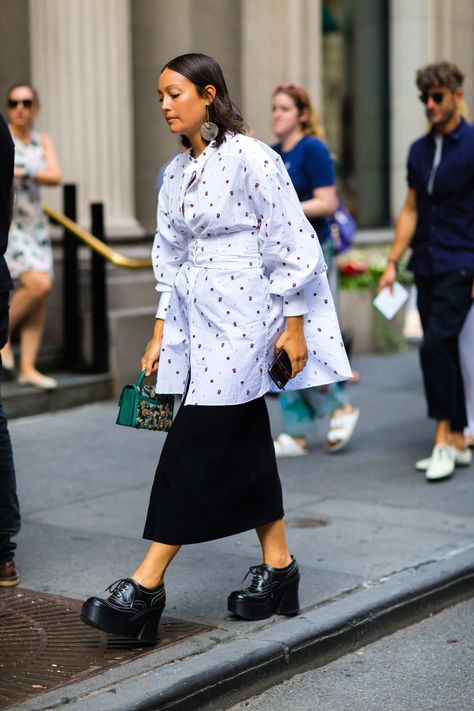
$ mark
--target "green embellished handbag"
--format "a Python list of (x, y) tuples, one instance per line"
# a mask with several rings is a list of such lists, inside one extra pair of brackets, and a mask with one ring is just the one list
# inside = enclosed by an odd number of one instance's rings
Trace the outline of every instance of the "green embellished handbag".
[(143, 385), (146, 371), (144, 369), (139, 376), (135, 384), (126, 385), (122, 391), (119, 402), (119, 411), (116, 424), (133, 427), (139, 429), (146, 429), (156, 431), (168, 431), (172, 425), (174, 404), (174, 395), (157, 395), (153, 386)]

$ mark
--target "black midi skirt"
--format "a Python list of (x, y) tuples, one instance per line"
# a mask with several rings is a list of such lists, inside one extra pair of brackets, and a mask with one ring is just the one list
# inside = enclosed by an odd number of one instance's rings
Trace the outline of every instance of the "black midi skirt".
[(282, 494), (265, 400), (261, 397), (247, 403), (229, 406), (181, 405), (166, 439), (155, 475), (143, 537), (153, 541), (175, 545), (197, 543), (233, 535), (283, 518)]

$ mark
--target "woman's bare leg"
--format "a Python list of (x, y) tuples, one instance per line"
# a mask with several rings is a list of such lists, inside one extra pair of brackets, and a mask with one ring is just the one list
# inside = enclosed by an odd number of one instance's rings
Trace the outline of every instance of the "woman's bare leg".
[(22, 287), (13, 293), (10, 303), (10, 313), (9, 317), (10, 325), (10, 332), (14, 331), (20, 324), (23, 320), (30, 312), (33, 307), (37, 302), (37, 296), (33, 291), (26, 287)]
[(36, 304), (21, 324), (20, 329), (20, 366), (19, 370), (20, 374), (27, 377), (38, 374), (36, 367), (36, 361), (43, 334), (44, 328), (46, 309), (46, 305), (44, 299)]
[[(9, 320), (11, 333), (31, 316), (31, 322), (27, 325), (26, 360), (27, 368), (30, 368), (33, 361), (33, 368), (43, 331), (45, 300), (52, 287), (51, 277), (47, 273), (39, 272), (25, 272), (20, 276), (21, 287), (13, 293), (10, 303), (10, 309)], [(2, 349), (2, 354), (9, 363), (13, 358), (10, 341)], [(27, 353), (31, 344), (33, 358)]]
[(180, 549), (180, 545), (170, 545), (157, 542), (152, 542), (143, 561), (131, 577), (143, 587), (153, 589), (162, 583), (167, 568)]
[(256, 531), (262, 548), (263, 558), (263, 562), (276, 568), (283, 568), (289, 565), (292, 559), (288, 549), (285, 527), (283, 518), (257, 528)]
[[(21, 322), (28, 314), (35, 303), (36, 299), (27, 288), (23, 287), (13, 293), (10, 300), (9, 325), (9, 330), (11, 335)], [(13, 368), (14, 360), (10, 337), (1, 352), (2, 359), (8, 368)]]

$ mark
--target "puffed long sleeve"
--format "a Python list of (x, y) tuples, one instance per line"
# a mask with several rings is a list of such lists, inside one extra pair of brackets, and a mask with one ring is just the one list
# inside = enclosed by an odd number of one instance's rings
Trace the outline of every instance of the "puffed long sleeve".
[(158, 216), (159, 227), (153, 251), (153, 262), (164, 313), (167, 308), (156, 388), (161, 393), (186, 393), (184, 405), (235, 405), (251, 401), (276, 388), (267, 372), (273, 359), (275, 343), (285, 327), (284, 316), (303, 316), (308, 358), (306, 366), (286, 387), (293, 390), (325, 384), (350, 377), (351, 370), (347, 360), (325, 272), (326, 268), (316, 234), (304, 215), (290, 179), (280, 159), (272, 149), (244, 135), (228, 133), (220, 146), (212, 143), (196, 159), (189, 152), (178, 155), (168, 168), (164, 189), (160, 194)]
[(296, 193), (282, 161), (278, 164), (267, 163), (265, 175), (251, 174), (249, 189), (256, 204), (260, 230), (262, 258), (268, 275), (271, 293), (283, 297), (283, 312), (285, 316), (303, 315), (309, 311), (303, 289), (327, 269), (315, 230), (305, 217)]
[(156, 318), (164, 319), (168, 308), (172, 289), (177, 273), (186, 259), (188, 246), (186, 237), (173, 228), (168, 202), (169, 198), (166, 177), (158, 197), (157, 218), (157, 227), (152, 250), (152, 261), (154, 273), (157, 282), (156, 291), (160, 292), (160, 298)]

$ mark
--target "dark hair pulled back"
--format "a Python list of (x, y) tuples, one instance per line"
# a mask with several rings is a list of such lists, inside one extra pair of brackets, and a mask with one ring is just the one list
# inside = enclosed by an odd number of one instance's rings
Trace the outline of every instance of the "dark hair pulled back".
[[(174, 58), (163, 67), (161, 73), (167, 68), (184, 76), (195, 85), (200, 96), (207, 97), (205, 87), (210, 84), (216, 88), (216, 94), (214, 100), (209, 105), (209, 120), (217, 125), (219, 130), (215, 141), (218, 146), (225, 140), (225, 134), (228, 130), (233, 133), (244, 133), (246, 129), (244, 120), (239, 110), (231, 101), (221, 67), (216, 60), (209, 56), (198, 53), (188, 53)], [(182, 142), (187, 148), (192, 144), (186, 136), (182, 136)]]

